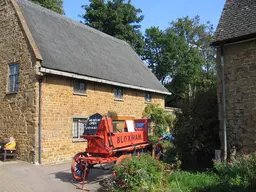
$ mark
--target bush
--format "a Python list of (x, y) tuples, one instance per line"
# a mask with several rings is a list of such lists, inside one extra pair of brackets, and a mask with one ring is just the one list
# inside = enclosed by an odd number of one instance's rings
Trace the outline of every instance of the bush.
[(144, 117), (150, 118), (153, 124), (154, 124), (153, 129), (153, 135), (159, 137), (165, 132), (167, 131), (167, 127), (168, 128), (171, 130), (172, 130), (174, 126), (175, 116), (164, 111), (164, 109), (155, 104), (150, 104), (145, 107), (145, 108), (142, 115)]
[(216, 168), (217, 173), (221, 179), (222, 183), (222, 185), (227, 186), (228, 186), (232, 189), (256, 189), (256, 154), (252, 154), (247, 158), (241, 158), (238, 160), (234, 162), (226, 163), (216, 162), (214, 165), (215, 170)]
[(224, 192), (228, 191), (239, 192), (250, 192), (256, 191), (256, 154), (252, 155), (248, 158), (237, 161), (231, 164), (219, 163), (214, 163), (215, 172), (211, 171), (203, 172), (202, 173), (196, 172), (178, 171), (176, 167), (157, 161), (148, 154), (142, 154), (142, 156), (129, 158), (125, 160), (114, 168), (114, 173), (112, 177), (108, 179), (106, 186), (108, 187), (109, 191), (131, 191), (138, 192), (136, 191), (155, 192), (161, 191), (184, 192)]
[(214, 158), (214, 150), (220, 148), (218, 112), (217, 94), (215, 89), (204, 92), (199, 92), (193, 101), (182, 106), (181, 107), (182, 113), (176, 115), (177, 121), (174, 129), (175, 143), (175, 147), (181, 150), (180, 157), (185, 168), (196, 167), (196, 165), (204, 167), (209, 167), (212, 158)]
[(111, 191), (148, 191), (146, 192), (165, 191), (167, 188), (167, 183), (166, 179), (167, 174), (168, 166), (156, 160), (148, 154), (142, 154), (141, 157), (136, 157), (128, 158), (114, 168), (114, 175), (111, 179), (112, 185)]

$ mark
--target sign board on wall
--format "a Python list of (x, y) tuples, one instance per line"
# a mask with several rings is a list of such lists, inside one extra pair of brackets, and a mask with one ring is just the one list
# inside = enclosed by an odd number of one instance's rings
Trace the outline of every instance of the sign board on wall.
[(95, 135), (97, 131), (99, 126), (102, 119), (102, 115), (101, 115), (98, 113), (95, 114), (89, 117), (88, 121), (85, 127), (84, 128), (84, 135)]

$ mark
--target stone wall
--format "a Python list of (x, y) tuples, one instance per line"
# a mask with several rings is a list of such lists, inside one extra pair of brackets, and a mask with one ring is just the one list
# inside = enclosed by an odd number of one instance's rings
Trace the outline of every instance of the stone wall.
[[(44, 164), (61, 162), (69, 159), (78, 152), (84, 151), (86, 144), (85, 142), (72, 142), (72, 118), (76, 116), (89, 116), (97, 112), (103, 114), (111, 113), (120, 116), (131, 116), (137, 118), (141, 118), (143, 109), (146, 105), (144, 97), (144, 92), (128, 89), (124, 89), (123, 97), (123, 101), (114, 101), (113, 87), (109, 85), (87, 82), (87, 95), (73, 95), (73, 80), (65, 77), (48, 75), (43, 78), (42, 95), (42, 145), (43, 149), (42, 156), (42, 163)], [(157, 103), (164, 107), (164, 97), (157, 94), (152, 94), (152, 103)]]
[[(18, 158), (27, 161), (32, 161), (33, 151), (35, 147), (35, 123), (37, 118), (36, 109), (36, 97), (37, 83), (33, 64), (36, 60), (32, 60), (32, 51), (25, 36), (13, 6), (9, 0), (0, 0), (0, 140), (2, 140), (14, 136), (17, 141), (18, 154)], [(10, 63), (20, 63), (19, 90), (16, 94), (8, 94), (8, 71)]]
[[(229, 151), (235, 146), (238, 152), (252, 152), (256, 151), (256, 41), (252, 41), (248, 42), (240, 43), (229, 45), (224, 47), (225, 78), (226, 84), (226, 90), (227, 118), (227, 127), (228, 147)], [(219, 82), (218, 91), (219, 115), (221, 124), (222, 126), (222, 101), (221, 68), (220, 69), (221, 64), (220, 49), (218, 49), (217, 57), (218, 75), (218, 84)], [(221, 126), (220, 136), (222, 141), (222, 148), (223, 146), (223, 127)]]

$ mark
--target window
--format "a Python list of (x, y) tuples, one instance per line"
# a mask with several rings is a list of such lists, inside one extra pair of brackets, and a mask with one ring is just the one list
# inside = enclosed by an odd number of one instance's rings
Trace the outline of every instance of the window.
[(145, 102), (151, 102), (151, 93), (147, 93), (149, 92), (145, 93)]
[(123, 92), (122, 88), (114, 88), (114, 95), (115, 99), (119, 99), (122, 100), (123, 98)]
[(8, 89), (9, 93), (14, 93), (18, 92), (19, 88), (19, 64), (15, 63), (16, 64), (10, 64), (9, 67), (9, 82), (8, 86), (9, 85)]
[(86, 85), (85, 81), (81, 80), (75, 80), (74, 83), (74, 93), (76, 94), (80, 94), (85, 95), (86, 93)]
[(82, 140), (84, 139), (80, 136), (83, 135), (84, 131), (84, 127), (86, 126), (88, 119), (88, 117), (84, 117), (82, 118), (73, 118), (73, 126), (72, 130), (73, 140)]

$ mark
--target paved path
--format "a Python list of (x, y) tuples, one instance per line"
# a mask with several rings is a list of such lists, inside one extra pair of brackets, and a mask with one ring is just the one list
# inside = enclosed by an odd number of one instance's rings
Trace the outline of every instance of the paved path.
[[(81, 191), (75, 188), (82, 186), (81, 184), (76, 182), (71, 176), (70, 167), (70, 163), (57, 165), (37, 166), (25, 162), (1, 163), (0, 161), (0, 192), (74, 192)], [(92, 172), (88, 179), (86, 186), (90, 191), (102, 191), (105, 189), (101, 184), (102, 180), (110, 175), (110, 171), (106, 171), (97, 169)]]

